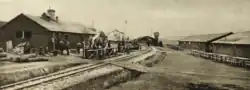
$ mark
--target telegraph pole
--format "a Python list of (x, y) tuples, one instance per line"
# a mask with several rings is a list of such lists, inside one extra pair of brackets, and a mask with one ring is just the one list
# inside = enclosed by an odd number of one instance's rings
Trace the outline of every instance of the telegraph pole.
[(127, 32), (126, 34), (127, 24), (127, 20), (125, 20), (125, 24), (124, 33), (125, 38), (127, 34)]
[(151, 26), (150, 35), (151, 37), (153, 34), (153, 30)]
[(92, 20), (92, 28), (94, 28), (94, 20)]

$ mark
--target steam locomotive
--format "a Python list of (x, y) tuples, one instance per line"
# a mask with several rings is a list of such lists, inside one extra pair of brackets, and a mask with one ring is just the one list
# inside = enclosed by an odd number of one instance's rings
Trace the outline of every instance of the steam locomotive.
[(159, 37), (160, 33), (158, 32), (154, 32), (154, 38), (152, 39), (152, 43), (150, 43), (154, 46), (164, 47), (163, 46), (163, 42), (159, 40)]
[(159, 37), (160, 33), (158, 32), (154, 32), (154, 37), (147, 36), (141, 37), (135, 40), (136, 41), (139, 43), (145, 43), (149, 46), (152, 46), (163, 47), (163, 42), (159, 40)]

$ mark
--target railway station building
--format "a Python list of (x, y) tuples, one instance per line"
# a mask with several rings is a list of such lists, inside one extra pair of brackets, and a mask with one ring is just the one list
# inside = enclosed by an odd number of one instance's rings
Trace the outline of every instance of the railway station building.
[(241, 57), (250, 58), (250, 31), (247, 31), (243, 32), (238, 32), (231, 35), (227, 36), (215, 41), (212, 43), (213, 47), (213, 52), (216, 53), (224, 54), (237, 57)]
[(210, 49), (211, 45), (212, 42), (227, 36), (233, 34), (232, 32), (227, 32), (225, 33), (210, 34), (202, 35), (195, 35), (189, 36), (185, 38), (181, 39), (178, 41), (178, 45), (182, 48), (187, 49), (192, 49), (204, 51), (208, 52), (212, 52), (211, 47)]
[(79, 42), (88, 38), (91, 36), (95, 35), (95, 31), (93, 29), (86, 27), (86, 26), (79, 23), (62, 21), (56, 16), (55, 15), (55, 10), (51, 9), (48, 9), (47, 12), (43, 12), (41, 16), (34, 16), (22, 13), (17, 16), (5, 24), (0, 28), (0, 39), (1, 37), (0, 45), (1, 43), (3, 48), (7, 45), (2, 45), (4, 44), (8, 41), (12, 41), (13, 48), (14, 47), (26, 40), (28, 40), (31, 44), (33, 48), (46, 47), (47, 45), (50, 51), (52, 48), (52, 42), (53, 42), (52, 38), (68, 37), (68, 38), (71, 43), (71, 47), (75, 47), (77, 42)]
[(122, 40), (122, 39), (124, 35), (124, 33), (116, 29), (108, 33), (107, 34), (108, 39), (112, 42), (110, 43), (117, 43)]

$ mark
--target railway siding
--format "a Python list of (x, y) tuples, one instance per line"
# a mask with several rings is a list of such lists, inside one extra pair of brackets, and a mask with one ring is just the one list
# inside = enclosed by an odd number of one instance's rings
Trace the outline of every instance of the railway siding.
[[(30, 85), (30, 86), (26, 84), (27, 85), (22, 88), (22, 84), (19, 85), (18, 83), (16, 86), (17, 88), (15, 89), (24, 89), (31, 90), (29, 89), (39, 88), (41, 90), (46, 89), (44, 90), (50, 89), (57, 90), (59, 88), (63, 88), (61, 87), (55, 87), (53, 86), (58, 84), (52, 84), (58, 80), (61, 81), (57, 83), (64, 83), (64, 84), (68, 82), (68, 83), (72, 83), (68, 85), (70, 86), (72, 85), (76, 85), (74, 84), (78, 82), (73, 83), (75, 82), (73, 81), (79, 81), (84, 82), (86, 81), (82, 81), (74, 77), (80, 76), (77, 74), (80, 73), (88, 72), (88, 74), (91, 74), (92, 70), (88, 71), (90, 70), (86, 69), (91, 67), (91, 65), (88, 67), (87, 66), (84, 68), (87, 70), (83, 70), (79, 69), (79, 72), (74, 70), (75, 69), (70, 69), (73, 71), (71, 72), (72, 71), (66, 72), (68, 71), (64, 72), (61, 72), (63, 73), (61, 74), (60, 73), (58, 75), (52, 76), (50, 77), (56, 77), (53, 79), (43, 78), (48, 80), (45, 80), (45, 82), (40, 82), (34, 85)], [(149, 49), (143, 52), (139, 53), (136, 54), (136, 53), (124, 56), (120, 56), (123, 57), (127, 58), (128, 59), (124, 59), (120, 58), (119, 60), (113, 59), (103, 61), (108, 63), (104, 63), (100, 62), (93, 65), (92, 66), (93, 68), (92, 69), (98, 68), (99, 67), (95, 65), (107, 66), (105, 65), (111, 66), (111, 69), (109, 66), (109, 69), (113, 70), (114, 65), (111, 65), (107, 62), (116, 61), (122, 61), (133, 58), (139, 58), (138, 56), (142, 55), (143, 54), (147, 54), (146, 52), (152, 51)], [(96, 77), (90, 77), (95, 75), (90, 75), (84, 74), (83, 75), (88, 75), (85, 77), (94, 78)], [(64, 77), (66, 78), (68, 78), (66, 77), (71, 78), (75, 80), (64, 80)], [(4, 88), (2, 89), (12, 90), (13, 88), (11, 87)], [(104, 75), (102, 74), (96, 74), (99, 77)], [(110, 73), (108, 71), (104, 71), (106, 72), (102, 72), (108, 74)], [(113, 72), (109, 74), (112, 74), (118, 71), (111, 71)], [(63, 85), (63, 86), (65, 89), (67, 85)], [(33, 82), (34, 81), (29, 82), (32, 83), (36, 82), (36, 80)], [(105, 70), (101, 70), (98, 72), (103, 71)], [(59, 77), (60, 75), (62, 75), (62, 76), (63, 77)], [(64, 76), (62, 74), (67, 74)], [(73, 74), (68, 74), (68, 73), (72, 73)], [(37, 81), (41, 81), (42, 80), (37, 80)], [(89, 79), (85, 79), (83, 80), (87, 80)], [(117, 67), (120, 68), (122, 67)], [(122, 69), (124, 70), (123, 67)], [(118, 68), (117, 70), (119, 71)], [(78, 67), (80, 67), (79, 65)], [(81, 75), (83, 74), (79, 74)], [(41, 79), (43, 79), (42, 77)], [(71, 77), (68, 77), (69, 76)], [(18, 87), (19, 86), (21, 87)], [(44, 88), (41, 88), (42, 87)]]

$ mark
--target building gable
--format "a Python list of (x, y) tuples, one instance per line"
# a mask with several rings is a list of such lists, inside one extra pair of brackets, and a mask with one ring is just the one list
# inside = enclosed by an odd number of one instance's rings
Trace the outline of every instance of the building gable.
[(23, 14), (22, 13), (20, 14), (5, 24), (0, 28), (3, 30), (4, 30), (9, 27), (12, 27), (13, 24), (15, 24), (15, 26), (23, 27), (21, 26), (23, 25), (27, 26), (25, 25), (30, 26), (30, 29), (34, 29), (33, 28), (32, 26), (36, 26), (36, 28), (41, 28), (45, 30), (49, 30), (47, 29), (34, 21)]
[(0, 27), (4, 25), (6, 22), (4, 21), (0, 21)]
[[(14, 45), (15, 45), (22, 41), (21, 37), (22, 39), (25, 36), (29, 37), (42, 38), (40, 37), (44, 38), (45, 36), (45, 38), (49, 36), (50, 35), (48, 30), (40, 25), (36, 23), (22, 14), (19, 15), (15, 17), (15, 18), (11, 20), (3, 26), (1, 28), (0, 34), (0, 38), (2, 39), (1, 41), (2, 43), (8, 41), (8, 40), (12, 40)], [(27, 34), (22, 34), (22, 33), (26, 33)]]
[(213, 42), (214, 43), (219, 43), (223, 44), (221, 43), (228, 44), (250, 44), (250, 31), (245, 31), (243, 32), (238, 32), (228, 36), (224, 38), (222, 38)]
[(178, 41), (191, 42), (212, 42), (219, 39), (227, 36), (233, 34), (232, 32), (228, 32), (226, 33), (221, 33), (213, 34), (201, 35), (197, 35), (189, 36), (183, 39), (182, 39)]

